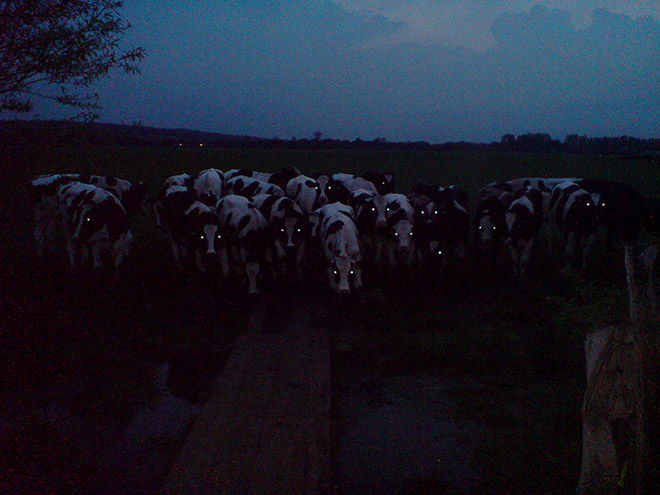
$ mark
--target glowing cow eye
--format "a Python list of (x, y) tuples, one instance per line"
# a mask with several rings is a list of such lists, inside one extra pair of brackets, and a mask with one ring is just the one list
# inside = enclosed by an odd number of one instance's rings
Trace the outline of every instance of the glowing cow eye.
[(222, 235), (221, 234), (217, 234), (217, 239), (221, 239), (222, 237)]
[(439, 213), (438, 210), (435, 210), (434, 213), (435, 214), (437, 215)]
[(354, 271), (352, 269), (350, 272), (350, 275), (354, 275)]
[(498, 228), (495, 226), (494, 225), (492, 229), (495, 230)]
[(281, 232), (285, 232), (285, 229), (283, 228), (282, 227)]
[(202, 241), (205, 237), (205, 236), (203, 233), (201, 236), (200, 234), (200, 239), (202, 239)]
[(299, 228), (297, 228), (297, 232), (301, 232), (301, 229)]
[(396, 235), (394, 236), (398, 236), (399, 235), (398, 232), (393, 233)]
[(586, 202), (586, 206), (591, 206), (591, 203), (590, 202)]
[(484, 227), (480, 225), (478, 228), (478, 230), (482, 230), (483, 228)]
[(373, 207), (372, 206), (371, 211), (376, 211), (375, 207)]
[(337, 270), (333, 270), (333, 274), (336, 275), (338, 274), (338, 271)]
[(442, 255), (443, 253), (440, 249), (437, 253), (438, 255)]
[(412, 236), (414, 234), (411, 232), (410, 231), (409, 236)]
[(85, 220), (86, 222), (90, 222), (91, 221), (91, 217), (86, 217)]

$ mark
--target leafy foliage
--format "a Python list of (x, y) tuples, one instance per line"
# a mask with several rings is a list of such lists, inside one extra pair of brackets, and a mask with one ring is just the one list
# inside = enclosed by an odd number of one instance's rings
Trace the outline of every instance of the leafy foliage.
[(32, 110), (31, 96), (47, 98), (64, 105), (81, 109), (78, 116), (93, 121), (99, 108), (98, 95), (89, 90), (90, 85), (106, 75), (112, 69), (120, 69), (127, 73), (139, 73), (137, 64), (144, 56), (144, 48), (138, 47), (123, 51), (119, 49), (120, 37), (131, 25), (118, 15), (123, 3), (119, 0), (55, 0), (49, 1), (27, 0), (0, 0), (0, 107), (0, 111), (26, 113)]

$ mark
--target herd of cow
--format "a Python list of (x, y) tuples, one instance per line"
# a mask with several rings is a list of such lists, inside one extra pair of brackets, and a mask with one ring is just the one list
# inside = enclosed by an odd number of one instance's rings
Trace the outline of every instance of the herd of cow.
[[(556, 226), (564, 235), (566, 256), (583, 269), (598, 226), (607, 227), (608, 241), (634, 242), (643, 228), (660, 234), (660, 200), (643, 197), (633, 186), (599, 179), (557, 178), (525, 178), (487, 184), (477, 193), (475, 213), (471, 222), (467, 193), (458, 187), (418, 184), (408, 194), (394, 193), (394, 175), (371, 171), (359, 176), (343, 173), (309, 176), (287, 168), (273, 174), (253, 171), (207, 169), (194, 176), (182, 174), (169, 177), (151, 203), (157, 222), (168, 234), (175, 263), (181, 269), (190, 264), (200, 271), (218, 270), (224, 278), (240, 277), (250, 294), (258, 293), (258, 279), (266, 264), (277, 275), (301, 277), (305, 267), (323, 264), (332, 290), (343, 295), (362, 289), (362, 270), (385, 271), (417, 265), (441, 275), (448, 259), (466, 259), (471, 226), (474, 230), (474, 248), (477, 262), (493, 266), (503, 248), (509, 251), (515, 277), (523, 278), (535, 240), (544, 224)], [(132, 238), (129, 216), (147, 208), (147, 185), (111, 177), (77, 174), (40, 175), (31, 182), (35, 217), (34, 237), (39, 258), (56, 243), (56, 231), (61, 224), (71, 267), (118, 268), (129, 251)]]

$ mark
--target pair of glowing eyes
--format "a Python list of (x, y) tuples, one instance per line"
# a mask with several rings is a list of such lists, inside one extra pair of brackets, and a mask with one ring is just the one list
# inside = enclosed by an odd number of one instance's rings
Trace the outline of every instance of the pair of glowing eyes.
[[(205, 234), (201, 234), (200, 236), (200, 240), (202, 240), (206, 239), (206, 238)], [(221, 239), (222, 237), (222, 235), (221, 234), (217, 234), (216, 237), (217, 239)]]
[[(339, 273), (337, 270), (333, 270), (333, 274), (336, 275), (340, 274)], [(350, 270), (349, 275), (354, 275), (354, 270)]]
[[(439, 211), (437, 210), (435, 210), (434, 209), (433, 214), (438, 215), (439, 213)], [(426, 213), (425, 210), (421, 210), (421, 213), (422, 215)]]
[[(398, 237), (400, 235), (398, 234), (400, 233), (396, 232), (393, 234)], [(411, 232), (410, 231), (409, 236), (413, 236), (413, 233)]]
[[(478, 228), (479, 230), (483, 230), (484, 227), (480, 225)], [(496, 230), (497, 228), (498, 227), (494, 226), (493, 225), (492, 230)]]
[[(301, 228), (297, 228), (296, 230), (297, 232), (301, 232)], [(285, 232), (285, 230), (283, 227), (280, 231), (283, 233)]]

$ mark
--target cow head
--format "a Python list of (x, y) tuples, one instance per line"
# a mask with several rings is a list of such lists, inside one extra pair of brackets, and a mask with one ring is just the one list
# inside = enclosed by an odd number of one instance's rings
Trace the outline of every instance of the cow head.
[(359, 274), (359, 268), (358, 264), (349, 258), (340, 256), (335, 256), (331, 262), (328, 271), (329, 279), (331, 288), (336, 291), (339, 295), (346, 296), (350, 294), (351, 290), (351, 286), (355, 286), (355, 283)]
[(386, 172), (386, 173), (375, 171), (367, 171), (361, 175), (361, 177), (373, 183), (377, 190), (379, 195), (383, 195), (394, 192), (394, 173)]
[(498, 219), (497, 215), (488, 210), (484, 210), (475, 220), (476, 237), (478, 244), (482, 247), (487, 249), (491, 248), (494, 244), (500, 240), (505, 233), (506, 229)]
[(410, 249), (413, 236), (413, 224), (407, 220), (401, 220), (390, 226), (391, 236), (398, 252), (402, 254), (407, 253)]

